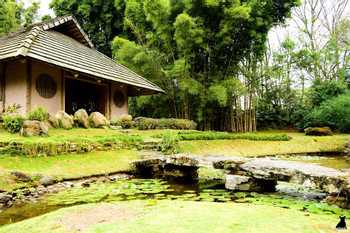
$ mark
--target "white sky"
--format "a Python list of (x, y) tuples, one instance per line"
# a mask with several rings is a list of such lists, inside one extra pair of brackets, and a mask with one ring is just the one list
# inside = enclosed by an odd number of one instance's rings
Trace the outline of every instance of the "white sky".
[[(49, 14), (53, 16), (54, 15), (53, 11), (49, 8), (49, 3), (50, 5), (51, 0), (39, 0), (40, 4), (41, 2), (41, 7), (39, 11), (39, 15), (41, 19), (41, 16)], [(27, 6), (30, 4), (31, 0), (23, 0), (23, 1), (26, 7)]]

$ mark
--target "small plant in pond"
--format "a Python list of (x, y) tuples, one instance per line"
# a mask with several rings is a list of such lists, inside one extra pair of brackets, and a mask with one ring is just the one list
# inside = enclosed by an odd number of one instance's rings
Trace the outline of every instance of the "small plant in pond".
[(39, 107), (29, 112), (28, 117), (29, 121), (30, 120), (45, 121), (48, 120), (49, 116), (49, 115), (46, 109), (42, 108), (43, 107)]
[(168, 154), (172, 154), (177, 153), (178, 149), (178, 144), (179, 140), (176, 134), (174, 134), (170, 131), (168, 131), (163, 134), (162, 139), (160, 146), (160, 150), (164, 153)]
[(11, 133), (16, 133), (20, 132), (21, 129), (23, 125), (24, 119), (23, 117), (17, 114), (4, 114), (2, 117), (4, 125), (4, 128)]

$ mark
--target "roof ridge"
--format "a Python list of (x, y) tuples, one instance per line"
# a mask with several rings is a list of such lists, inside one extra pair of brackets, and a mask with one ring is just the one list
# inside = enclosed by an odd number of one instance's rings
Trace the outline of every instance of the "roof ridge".
[(20, 46), (20, 47), (17, 52), (17, 56), (21, 55), (22, 56), (26, 56), (29, 51), (31, 46), (38, 36), (43, 29), (39, 26), (36, 26), (32, 28), (25, 37)]

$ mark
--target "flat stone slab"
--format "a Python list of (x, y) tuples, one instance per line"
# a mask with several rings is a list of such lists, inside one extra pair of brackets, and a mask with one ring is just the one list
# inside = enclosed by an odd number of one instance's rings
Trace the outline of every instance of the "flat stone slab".
[[(291, 161), (279, 160), (270, 159), (264, 158), (259, 159), (254, 159), (247, 162), (239, 166), (241, 169), (250, 173), (255, 176), (261, 176), (261, 178), (272, 178), (276, 175), (282, 177), (289, 177), (293, 176), (297, 174), (314, 177), (318, 177), (339, 178), (344, 179), (347, 175), (347, 173), (338, 170), (317, 165)], [(283, 179), (280, 181), (289, 181)]]

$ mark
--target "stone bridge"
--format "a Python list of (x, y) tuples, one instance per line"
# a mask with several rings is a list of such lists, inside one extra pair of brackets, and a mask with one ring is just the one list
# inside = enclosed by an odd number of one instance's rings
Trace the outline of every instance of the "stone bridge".
[(334, 169), (312, 164), (280, 160), (268, 158), (252, 158), (252, 159), (236, 157), (203, 157), (188, 155), (176, 155), (172, 156), (161, 156), (135, 161), (133, 163), (136, 173), (145, 177), (153, 177), (169, 179), (181, 179), (185, 181), (195, 181), (199, 178), (197, 171), (200, 166), (211, 166), (217, 169), (222, 169), (226, 171), (226, 176), (225, 187), (230, 190), (243, 191), (274, 191), (278, 181), (282, 181), (296, 183), (311, 188), (317, 189), (329, 194), (337, 195), (341, 194), (349, 198), (350, 190), (350, 184), (349, 173)]

